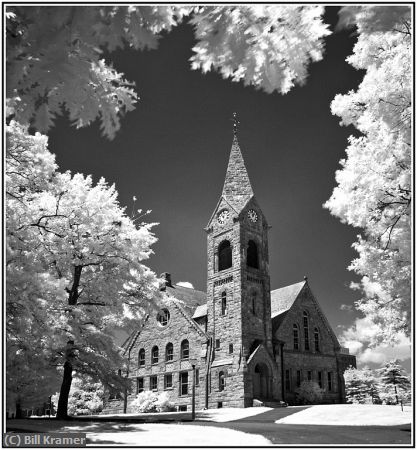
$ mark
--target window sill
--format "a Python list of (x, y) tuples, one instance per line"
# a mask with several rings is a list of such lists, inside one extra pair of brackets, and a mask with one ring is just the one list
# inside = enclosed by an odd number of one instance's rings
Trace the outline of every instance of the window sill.
[(164, 390), (167, 391), (172, 391), (173, 389), (172, 385), (171, 387), (165, 387)]

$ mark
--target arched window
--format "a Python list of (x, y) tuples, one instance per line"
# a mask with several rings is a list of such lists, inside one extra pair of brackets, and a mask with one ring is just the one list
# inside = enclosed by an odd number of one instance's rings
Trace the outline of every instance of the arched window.
[(318, 328), (314, 328), (314, 342), (315, 350), (316, 352), (320, 352), (320, 345), (319, 336), (319, 332)]
[(158, 363), (159, 357), (159, 350), (157, 346), (155, 346), (152, 348), (151, 359), (151, 363), (154, 364)]
[(219, 373), (219, 391), (223, 391), (225, 387), (225, 376), (223, 371), (222, 371), (220, 372)]
[(189, 357), (189, 341), (187, 340), (183, 340), (181, 344), (181, 359), (188, 359)]
[(251, 304), (252, 314), (255, 315), (256, 315), (256, 299), (257, 297), (256, 292), (252, 292), (251, 297)]
[(140, 367), (145, 366), (145, 350), (143, 347), (141, 350), (140, 348), (138, 359), (138, 366)]
[(293, 338), (294, 350), (299, 350), (299, 333), (298, 326), (295, 324), (293, 324)]
[(247, 266), (250, 267), (258, 269), (259, 267), (258, 255), (258, 251), (256, 243), (252, 240), (249, 240), (247, 250)]
[(308, 319), (308, 315), (306, 311), (304, 311), (303, 314), (303, 320), (304, 338), (304, 346), (306, 351), (310, 350), (309, 339), (309, 334)]
[(218, 248), (218, 270), (221, 271), (229, 268), (232, 267), (232, 249), (229, 241), (227, 240), (221, 242)]
[(223, 291), (221, 294), (221, 314), (224, 315), (226, 314), (227, 310), (227, 296), (226, 291)]
[(173, 345), (172, 343), (168, 343), (166, 346), (165, 359), (167, 361), (173, 361)]

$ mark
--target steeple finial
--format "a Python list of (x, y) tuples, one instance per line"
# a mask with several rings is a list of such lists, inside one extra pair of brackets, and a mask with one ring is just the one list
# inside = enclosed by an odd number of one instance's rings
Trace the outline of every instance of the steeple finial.
[(240, 123), (237, 117), (237, 113), (235, 112), (233, 112), (233, 118), (232, 116), (233, 124), (233, 133), (236, 138), (237, 136), (238, 125), (240, 124)]
[(234, 111), (233, 116), (233, 130), (234, 136), (228, 165), (222, 194), (235, 208), (239, 210), (244, 207), (248, 200), (253, 196), (253, 192), (242, 155), (237, 138), (237, 130), (239, 122), (237, 118), (237, 114)]

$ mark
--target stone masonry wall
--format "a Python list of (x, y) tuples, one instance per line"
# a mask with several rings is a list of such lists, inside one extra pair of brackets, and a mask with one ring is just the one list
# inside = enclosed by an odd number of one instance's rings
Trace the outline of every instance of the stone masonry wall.
[[(322, 387), (325, 391), (323, 403), (340, 403), (343, 388), (340, 378), (340, 371), (337, 359), (339, 348), (318, 311), (309, 288), (305, 286), (275, 334), (275, 338), (285, 342), (283, 359), (284, 363), (284, 388), (285, 400), (293, 405), (296, 401), (295, 390), (297, 386), (297, 371), (300, 371), (300, 381), (306, 381), (309, 377), (309, 371), (312, 380), (318, 382), (320, 371), (322, 375)], [(305, 336), (303, 324), (303, 314), (304, 310), (308, 315), (309, 342), (310, 350), (305, 349)], [(299, 345), (299, 350), (294, 350), (293, 325), (298, 325)], [(319, 351), (315, 350), (314, 333), (316, 327), (319, 332)], [(286, 379), (286, 370), (289, 370), (290, 378), (289, 388)], [(328, 376), (330, 372), (331, 386), (329, 390)]]
[[(196, 329), (177, 307), (169, 306), (170, 320), (164, 328), (157, 322), (155, 313), (149, 317), (131, 351), (130, 377), (132, 381), (132, 392), (128, 399), (128, 412), (130, 412), (129, 404), (137, 396), (137, 378), (143, 378), (145, 390), (150, 390), (150, 375), (157, 376), (157, 392), (167, 391), (171, 399), (177, 407), (186, 406), (189, 410), (191, 406), (192, 380), (192, 363), (199, 370), (199, 377), (196, 381), (196, 407), (200, 409), (204, 407), (205, 395), (205, 366), (207, 349), (205, 336)], [(188, 372), (188, 395), (180, 395), (179, 377), (180, 372)], [(189, 342), (189, 359), (180, 359), (180, 352), (181, 342), (186, 338)], [(165, 356), (166, 346), (169, 342), (173, 344), (173, 360), (167, 363)], [(154, 345), (159, 347), (159, 358), (156, 364), (151, 364), (151, 352)], [(145, 348), (145, 367), (138, 367), (138, 356), (141, 348)], [(165, 374), (172, 374), (172, 387), (165, 389), (164, 382)]]

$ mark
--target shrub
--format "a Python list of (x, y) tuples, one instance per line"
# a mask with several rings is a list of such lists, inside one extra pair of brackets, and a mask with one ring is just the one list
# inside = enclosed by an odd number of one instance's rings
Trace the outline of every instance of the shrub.
[(167, 392), (158, 393), (150, 391), (144, 391), (139, 393), (135, 399), (131, 404), (132, 411), (139, 413), (145, 413), (162, 412), (175, 411), (175, 405), (170, 401), (169, 396)]
[(295, 390), (297, 401), (302, 404), (312, 404), (319, 403), (323, 398), (324, 390), (319, 387), (318, 383), (311, 381), (303, 381), (300, 386), (300, 387)]

